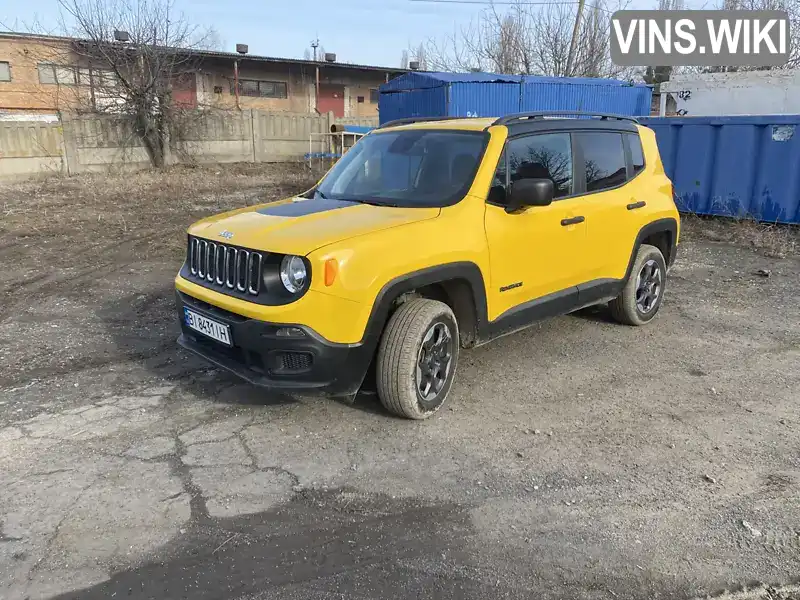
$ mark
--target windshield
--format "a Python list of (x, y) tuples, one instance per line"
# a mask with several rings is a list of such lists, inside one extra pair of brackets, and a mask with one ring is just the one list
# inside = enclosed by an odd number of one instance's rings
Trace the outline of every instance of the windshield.
[(483, 132), (469, 131), (406, 130), (402, 131), (375, 133), (366, 136), (344, 155), (312, 193), (327, 198), (393, 206), (414, 207), (446, 206), (458, 202), (469, 189), (485, 145), (486, 137)]

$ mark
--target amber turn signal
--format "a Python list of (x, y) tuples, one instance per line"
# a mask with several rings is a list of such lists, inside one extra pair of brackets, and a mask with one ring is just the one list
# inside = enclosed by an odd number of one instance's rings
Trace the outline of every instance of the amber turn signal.
[(325, 263), (325, 267), (324, 280), (325, 286), (330, 286), (334, 283), (336, 276), (338, 272), (338, 263), (336, 259), (328, 259)]

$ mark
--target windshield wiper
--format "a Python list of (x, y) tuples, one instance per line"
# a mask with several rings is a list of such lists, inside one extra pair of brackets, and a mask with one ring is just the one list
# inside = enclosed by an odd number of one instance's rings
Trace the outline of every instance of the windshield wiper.
[(396, 208), (400, 206), (395, 203), (391, 203), (383, 201), (374, 200), (366, 199), (352, 199), (353, 202), (365, 204), (374, 206), (387, 207), (392, 207)]

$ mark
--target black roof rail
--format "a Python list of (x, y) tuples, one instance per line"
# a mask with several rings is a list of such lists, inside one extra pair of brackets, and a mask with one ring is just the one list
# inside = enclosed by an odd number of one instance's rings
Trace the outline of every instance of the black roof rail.
[(435, 117), (412, 117), (402, 118), (390, 121), (378, 126), (376, 129), (380, 129), (390, 127), (429, 121), (440, 121), (460, 119), (464, 119), (466, 117), (454, 116), (439, 116)]
[(494, 121), (492, 125), (507, 125), (514, 122), (526, 120), (541, 119), (552, 116), (587, 116), (600, 118), (602, 120), (613, 119), (630, 121), (638, 125), (639, 121), (636, 118), (623, 115), (565, 110), (561, 111), (549, 111), (527, 112), (511, 114), (500, 118)]

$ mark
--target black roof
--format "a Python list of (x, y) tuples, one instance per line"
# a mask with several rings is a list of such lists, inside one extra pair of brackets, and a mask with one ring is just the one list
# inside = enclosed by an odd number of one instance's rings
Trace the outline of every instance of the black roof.
[[(325, 67), (367, 71), (378, 71), (399, 74), (410, 72), (409, 69), (338, 62), (329, 62), (322, 60), (315, 61), (311, 60), (288, 58), (265, 56), (219, 51), (185, 48), (179, 48), (165, 47), (165, 50), (170, 50), (178, 54), (190, 54), (200, 59), (212, 59), (248, 61), (256, 62)], [(59, 42), (85, 45), (96, 43), (91, 40), (82, 38), (52, 35), (7, 31), (0, 31), (0, 38), (11, 39), (17, 38)], [(109, 40), (109, 44), (115, 44)]]
[[(586, 129), (609, 130), (637, 132), (638, 120), (633, 117), (612, 114), (575, 111), (541, 111), (511, 114), (494, 120), (489, 126), (504, 125), (509, 129), (509, 135), (534, 131), (538, 131), (574, 129)], [(394, 120), (381, 125), (379, 128), (383, 128), (404, 125), (419, 122), (442, 121), (461, 119), (464, 117), (413, 117)]]

